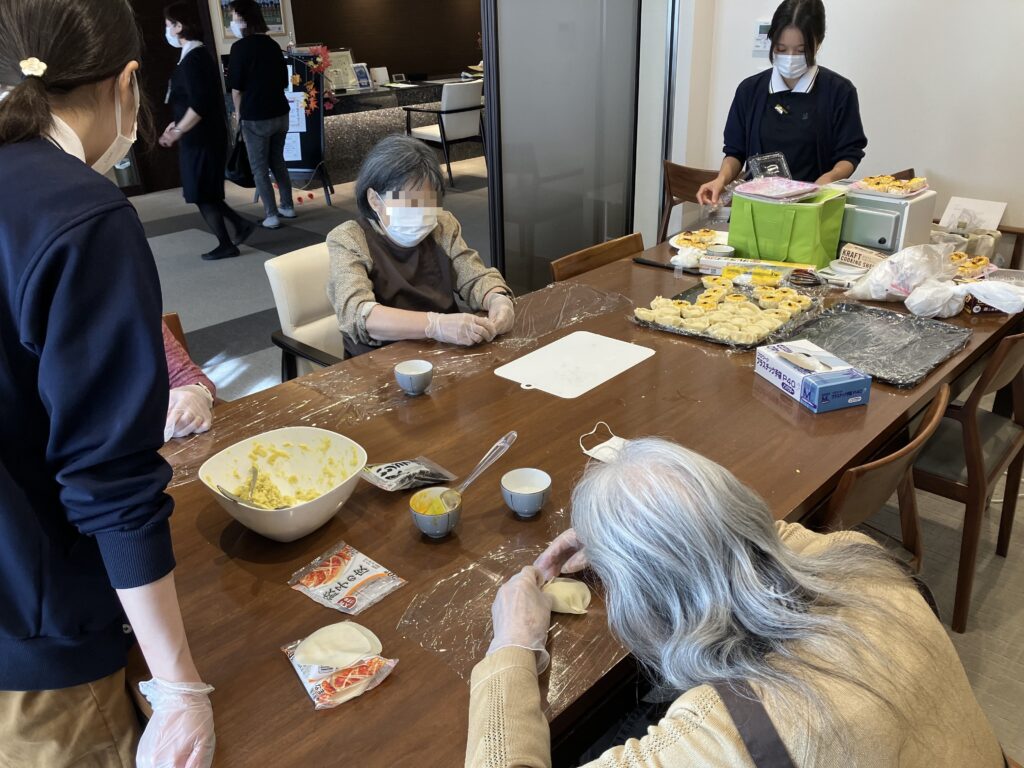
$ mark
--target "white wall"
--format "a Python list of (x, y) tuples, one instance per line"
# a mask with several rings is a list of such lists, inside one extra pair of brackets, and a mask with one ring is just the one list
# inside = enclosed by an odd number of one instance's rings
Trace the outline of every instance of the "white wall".
[[(911, 166), (939, 192), (937, 216), (952, 194), (1010, 203), (1003, 223), (1024, 224), (1024, 18), (1024, 1), (1010, 0), (825, 0), (829, 28), (819, 58), (820, 63), (852, 80), (858, 90), (869, 145), (858, 175), (896, 171)], [(705, 128), (704, 150), (689, 145), (684, 157), (691, 163), (714, 169), (721, 163), (722, 130), (737, 83), (768, 65), (752, 53), (755, 21), (770, 19), (777, 3), (760, 0), (716, 0), (713, 21), (691, 31), (698, 40), (711, 40), (707, 67), (709, 91), (706, 114), (691, 109), (685, 131), (695, 138)], [(693, 61), (693, 74), (698, 77), (701, 62)]]

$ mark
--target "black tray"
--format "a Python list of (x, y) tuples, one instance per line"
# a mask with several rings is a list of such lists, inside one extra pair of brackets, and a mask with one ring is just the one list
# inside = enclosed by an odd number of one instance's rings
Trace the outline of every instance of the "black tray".
[(806, 339), (840, 358), (879, 381), (903, 388), (914, 387), (936, 367), (965, 347), (974, 331), (944, 322), (857, 304), (841, 303), (824, 312), (802, 328), (794, 338)]

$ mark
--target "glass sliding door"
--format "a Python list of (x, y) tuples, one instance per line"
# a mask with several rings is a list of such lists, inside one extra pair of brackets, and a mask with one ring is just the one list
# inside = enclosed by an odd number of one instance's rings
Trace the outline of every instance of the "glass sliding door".
[(636, 125), (639, 0), (483, 0), (485, 37), (492, 217), (492, 239), (497, 265), (503, 269), (511, 286), (520, 294), (550, 282), (549, 261), (631, 231)]

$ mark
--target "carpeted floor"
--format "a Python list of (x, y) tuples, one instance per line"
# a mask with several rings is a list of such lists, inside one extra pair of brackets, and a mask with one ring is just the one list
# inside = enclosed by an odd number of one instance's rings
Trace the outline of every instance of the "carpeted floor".
[[(326, 204), (322, 188), (302, 192), (302, 204), (297, 206), (298, 217), (276, 230), (259, 229), (242, 249), (241, 256), (214, 262), (201, 261), (200, 254), (214, 248), (217, 240), (208, 232), (197, 209), (185, 203), (178, 189), (131, 198), (143, 222), (159, 269), (165, 310), (179, 313), (193, 357), (215, 381), (221, 398), (230, 401), (280, 382), (280, 354), (270, 343), (270, 334), (280, 326), (263, 263), (276, 256), (324, 241), (331, 229), (356, 216), (353, 184), (336, 185), (331, 207)], [(465, 239), (487, 261), (489, 257), (486, 168), (483, 157), (452, 163), (456, 186), (448, 191), (444, 204), (461, 222)], [(252, 191), (227, 184), (228, 203), (251, 220), (262, 219), (262, 205), (252, 203)]]

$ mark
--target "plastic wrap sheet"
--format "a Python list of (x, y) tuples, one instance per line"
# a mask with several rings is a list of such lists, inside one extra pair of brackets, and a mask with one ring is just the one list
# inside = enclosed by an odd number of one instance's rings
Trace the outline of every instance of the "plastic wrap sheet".
[(196, 479), (199, 468), (205, 460), (221, 449), (254, 435), (289, 424), (301, 424), (303, 415), (324, 399), (311, 393), (309, 398), (296, 398), (292, 392), (287, 393), (269, 390), (252, 398), (223, 404), (217, 407), (213, 427), (209, 432), (169, 442), (161, 452), (173, 469), (173, 477), (168, 487), (172, 488)]
[[(439, 655), (459, 676), (468, 681), (473, 668), (484, 656), (492, 638), (491, 605), (500, 586), (523, 567), (532, 563), (542, 551), (542, 546), (515, 547), (510, 545), (494, 550), (479, 560), (441, 579), (414, 598), (397, 626), (398, 631), (424, 648)], [(554, 614), (547, 646), (552, 658), (549, 668), (540, 678), (545, 712), (551, 716), (557, 715), (586, 691), (592, 683), (593, 670), (598, 667), (604, 674), (620, 660), (624, 652), (608, 629), (603, 604), (591, 603), (588, 614), (580, 616)]]
[(972, 330), (937, 321), (856, 304), (840, 303), (806, 326), (799, 335), (837, 356), (879, 381), (899, 387), (912, 387), (918, 384), (930, 371), (965, 347), (971, 336)]

